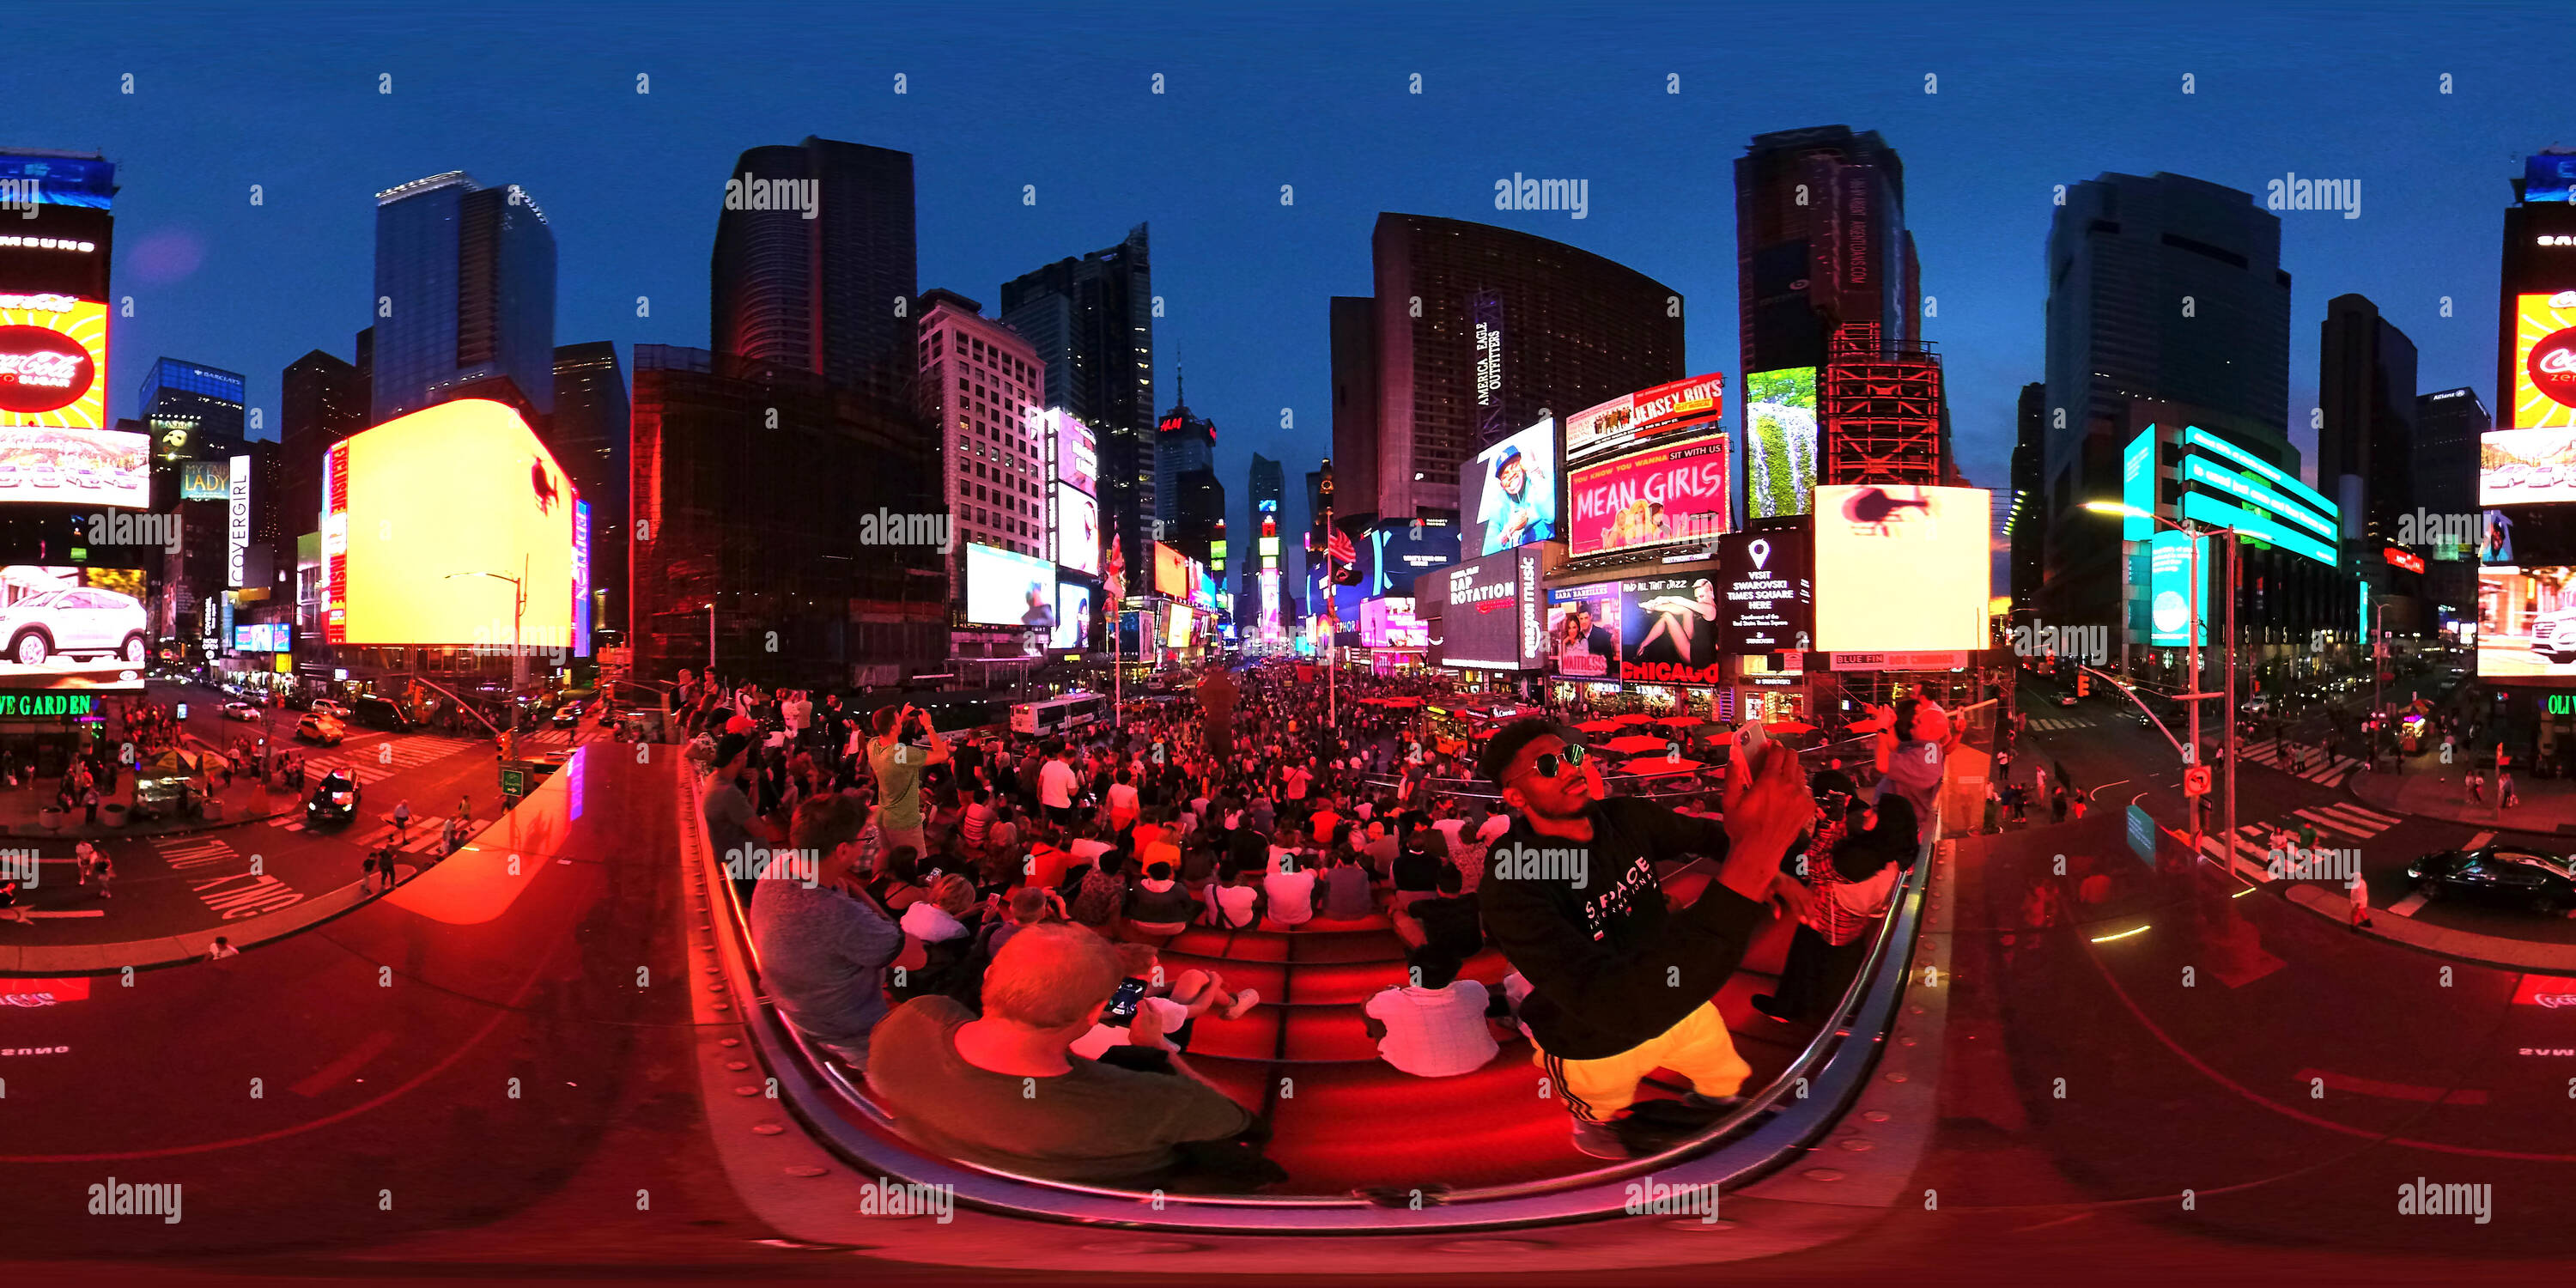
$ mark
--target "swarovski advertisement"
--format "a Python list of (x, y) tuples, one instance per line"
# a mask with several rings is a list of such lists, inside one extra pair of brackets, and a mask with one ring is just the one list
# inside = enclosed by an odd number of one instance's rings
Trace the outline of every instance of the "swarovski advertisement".
[(1828, 651), (1915, 650), (1974, 650), (1986, 647), (1991, 576), (1989, 542), (1991, 492), (1984, 489), (1871, 485), (1819, 485), (1815, 491), (1815, 548), (1816, 648)]
[(1724, 678), (1721, 660), (1721, 603), (1715, 579), (1706, 573), (1627, 579), (1618, 584), (1625, 614), (1626, 663), (1624, 678), (1633, 682), (1667, 684), (1717, 684)]
[(1758, 654), (1811, 648), (1814, 612), (1812, 579), (1805, 532), (1785, 531), (1729, 535), (1720, 543), (1720, 577), (1723, 613), (1721, 631), (1722, 650), (1731, 654)]
[(1555, 421), (1550, 417), (1481, 451), (1463, 471), (1461, 497), (1477, 497), (1472, 519), (1476, 526), (1475, 555), (1489, 555), (1527, 543), (1558, 539), (1557, 475), (1555, 465)]
[(1550, 592), (1546, 626), (1550, 672), (1563, 677), (1592, 680), (1615, 681), (1621, 678), (1619, 585), (1615, 581), (1588, 585), (1558, 588)]
[(1731, 529), (1729, 440), (1721, 434), (1688, 443), (1651, 448), (1637, 454), (1572, 470), (1570, 483), (1571, 534), (1570, 552), (1574, 557), (1686, 541), (1706, 541)]

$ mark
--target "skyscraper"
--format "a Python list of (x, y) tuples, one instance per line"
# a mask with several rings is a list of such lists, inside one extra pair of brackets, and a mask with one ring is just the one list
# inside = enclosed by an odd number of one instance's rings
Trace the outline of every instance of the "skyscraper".
[(1082, 419), (1098, 437), (1103, 539), (1121, 544), (1133, 579), (1142, 552), (1150, 548), (1157, 511), (1156, 487), (1153, 311), (1148, 227), (1139, 223), (1118, 245), (1052, 263), (1001, 285), (1001, 321), (1031, 343), (1045, 367), (1044, 402)]
[(2321, 327), (2319, 396), (2322, 421), (2318, 439), (2317, 488), (2339, 505), (2343, 540), (2365, 573), (2388, 567), (2379, 551), (2399, 541), (2398, 518), (2418, 504), (2414, 495), (2417, 351), (2409, 337), (2381, 316), (2375, 303), (2356, 293), (2333, 298)]
[[(283, 535), (277, 555), (279, 569), (296, 567), (295, 539), (303, 534), (319, 532), (324, 505), (321, 490), (322, 462), (331, 445), (369, 426), (371, 392), (361, 369), (317, 348), (289, 364), (281, 373), (280, 444)], [(311, 628), (320, 623), (298, 623)]]
[(614, 342), (598, 341), (558, 347), (554, 370), (554, 413), (537, 431), (589, 508), (590, 580), (596, 601), (605, 590), (604, 611), (594, 604), (593, 628), (616, 626), (624, 621), (628, 568), (627, 492), (631, 405)]
[(2204, 429), (2294, 479), (2299, 475), (2298, 453), (2286, 437), (2291, 276), (2279, 267), (2280, 221), (2243, 192), (2184, 176), (2107, 174), (2070, 187), (2055, 214), (2047, 246), (2046, 391), (2041, 513), (2048, 525), (2044, 615), (2068, 623), (2114, 621), (2127, 584), (2120, 523), (2082, 510), (2084, 502), (2120, 496), (2122, 449), (2149, 424), (2185, 424)]
[(154, 456), (166, 460), (223, 460), (240, 451), (245, 440), (245, 380), (241, 374), (165, 357), (154, 362), (137, 391), (138, 414), (154, 436)]
[(2416, 503), (2436, 514), (2461, 514), (2478, 509), (2478, 464), (2481, 437), (2493, 427), (2491, 414), (2471, 386), (2417, 395), (2414, 471)]
[(1248, 472), (1250, 511), (1244, 552), (1236, 559), (1244, 570), (1235, 613), (1239, 638), (1274, 638), (1279, 596), (1284, 585), (1283, 534), (1288, 530), (1284, 502), (1284, 472), (1280, 462), (1254, 452)]
[(1164, 520), (1167, 532), (1179, 513), (1177, 505), (1179, 476), (1195, 470), (1213, 468), (1214, 424), (1191, 410), (1177, 391), (1175, 406), (1161, 414), (1155, 435), (1155, 513)]
[(755, 147), (740, 155), (727, 181), (711, 262), (710, 331), (712, 348), (775, 366), (815, 373), (845, 387), (873, 382), (883, 396), (898, 396), (915, 363), (915, 319), (909, 298), (917, 291), (914, 161), (910, 153), (808, 136), (801, 144)]
[[(1366, 513), (1379, 521), (1459, 517), (1459, 467), (1487, 440), (1684, 375), (1682, 295), (1628, 267), (1571, 246), (1510, 229), (1422, 215), (1380, 213), (1373, 232), (1374, 317), (1366, 329), (1344, 300), (1334, 300), (1335, 459), (1350, 471), (1339, 479), (1339, 499), (1350, 516)], [(1375, 417), (1352, 416), (1345, 435), (1342, 395), (1374, 387)], [(1344, 370), (1345, 362), (1370, 364), (1370, 372)], [(1373, 497), (1356, 486), (1364, 478), (1374, 482)]]
[(2045, 430), (2045, 383), (2035, 382), (2024, 385), (2018, 402), (2017, 437), (2011, 460), (2010, 570), (2007, 585), (2016, 612), (2028, 612), (2039, 591), (2043, 575), (2046, 523), (2037, 503), (2041, 491)]
[[(925, 424), (937, 427), (935, 446), (944, 505), (956, 535), (946, 560), (950, 599), (962, 605), (966, 592), (966, 547), (969, 543), (997, 547), (1043, 560), (1052, 558), (1045, 515), (1052, 482), (1046, 475), (1051, 424), (1033, 429), (1032, 412), (1040, 412), (1043, 374), (1033, 347), (1010, 328), (981, 315), (981, 303), (940, 288), (921, 295), (919, 377), (915, 383), (916, 409)], [(1014, 636), (1007, 641), (1015, 654), (1021, 641)]]
[(1331, 379), (1331, 459), (1339, 465), (1329, 473), (1336, 479), (1333, 524), (1355, 535), (1364, 531), (1376, 518), (1379, 401), (1375, 297), (1332, 297), (1329, 308)]
[(516, 184), (487, 188), (462, 170), (424, 178), (377, 193), (372, 414), (377, 424), (470, 392), (488, 397), (493, 380), (507, 379), (528, 407), (541, 414), (552, 411), (556, 248), (548, 222), (530, 195)]

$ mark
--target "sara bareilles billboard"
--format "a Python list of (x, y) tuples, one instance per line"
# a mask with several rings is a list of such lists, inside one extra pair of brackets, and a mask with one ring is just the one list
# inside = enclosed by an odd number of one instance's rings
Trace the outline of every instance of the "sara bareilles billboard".
[(1729, 439), (1721, 432), (1686, 442), (1655, 447), (1572, 469), (1569, 487), (1570, 555), (1577, 556), (1713, 538), (1733, 528), (1730, 498)]
[(0, 294), (0, 425), (105, 430), (108, 329), (106, 304), (57, 294)]
[(454, 645), (509, 642), (514, 632), (521, 648), (571, 649), (576, 572), (576, 499), (570, 480), (518, 412), (496, 401), (468, 398), (427, 408), (334, 443), (325, 460), (323, 554), (325, 643)]
[(1896, 651), (1976, 650), (1986, 647), (1991, 578), (1989, 543), (1991, 493), (1985, 489), (1870, 485), (1819, 485), (1814, 493), (1816, 648), (1829, 651)]

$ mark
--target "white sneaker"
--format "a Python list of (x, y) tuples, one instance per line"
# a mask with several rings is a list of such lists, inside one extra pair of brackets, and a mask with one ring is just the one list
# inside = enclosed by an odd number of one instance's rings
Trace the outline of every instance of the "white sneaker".
[(1247, 989), (1236, 994), (1235, 1001), (1224, 1011), (1224, 1018), (1228, 1020), (1239, 1019), (1259, 1004), (1260, 996), (1256, 990)]

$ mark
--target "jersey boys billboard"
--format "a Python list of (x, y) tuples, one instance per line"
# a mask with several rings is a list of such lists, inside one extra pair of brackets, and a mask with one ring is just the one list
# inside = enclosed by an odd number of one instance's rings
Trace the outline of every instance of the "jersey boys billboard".
[(1570, 553), (1573, 557), (1712, 538), (1732, 529), (1729, 470), (1729, 440), (1721, 434), (1685, 443), (1650, 448), (1642, 452), (1573, 469), (1570, 482)]

